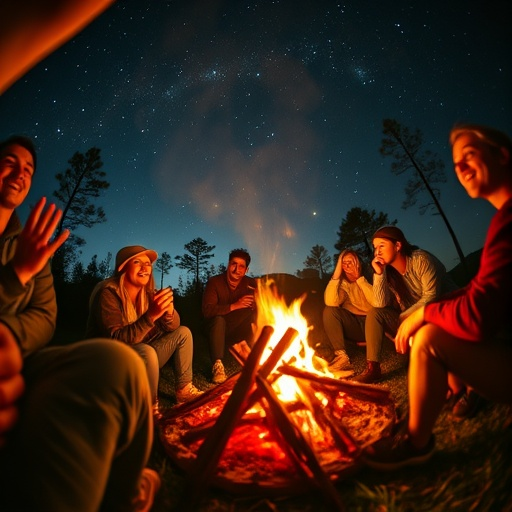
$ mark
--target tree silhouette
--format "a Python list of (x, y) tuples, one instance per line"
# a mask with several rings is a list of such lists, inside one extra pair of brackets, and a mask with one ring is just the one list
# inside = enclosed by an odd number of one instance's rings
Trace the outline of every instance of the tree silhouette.
[(353, 249), (367, 259), (371, 259), (373, 255), (373, 250), (370, 239), (372, 235), (376, 230), (384, 225), (395, 225), (397, 220), (390, 221), (387, 214), (380, 212), (378, 214), (373, 210), (368, 210), (357, 207), (353, 207), (347, 213), (341, 224), (337, 234), (339, 238), (334, 247), (341, 253), (344, 249)]
[(186, 271), (194, 276), (194, 283), (197, 294), (201, 291), (201, 286), (200, 277), (201, 273), (207, 270), (208, 262), (214, 255), (211, 251), (215, 250), (215, 246), (208, 245), (206, 241), (201, 238), (196, 238), (185, 245), (184, 248), (189, 253), (180, 256), (176, 256), (175, 260), (178, 267)]
[(413, 175), (408, 181), (405, 189), (406, 197), (401, 208), (406, 209), (416, 204), (421, 191), (427, 191), (431, 198), (427, 203), (419, 204), (420, 214), (434, 207), (441, 216), (450, 234), (462, 265), (467, 270), (466, 260), (456, 236), (439, 202), (440, 190), (435, 185), (446, 181), (443, 161), (429, 150), (423, 150), (423, 135), (419, 129), (413, 132), (393, 119), (383, 119), (383, 132), (384, 136), (380, 149), (381, 155), (394, 158), (391, 169), (394, 174), (399, 175), (409, 170), (413, 170)]
[(311, 250), (309, 254), (303, 264), (308, 269), (316, 269), (319, 273), (320, 279), (324, 279), (325, 275), (332, 270), (332, 259), (325, 247), (321, 245), (314, 245)]
[(56, 174), (56, 178), (59, 183), (59, 189), (52, 193), (62, 205), (63, 214), (56, 233), (56, 237), (65, 229), (69, 229), (71, 234), (67, 241), (54, 257), (57, 276), (65, 279), (67, 269), (76, 259), (77, 249), (85, 244), (85, 240), (74, 233), (75, 229), (81, 226), (89, 228), (106, 221), (106, 216), (102, 207), (97, 207), (92, 203), (111, 185), (104, 179), (106, 173), (100, 170), (103, 165), (100, 155), (100, 148), (92, 147), (84, 154), (76, 152), (68, 162), (70, 166), (65, 172)]
[(162, 252), (162, 253), (155, 263), (155, 268), (161, 273), (160, 288), (161, 290), (163, 287), (163, 283), (164, 275), (168, 275), (171, 268), (173, 267), (171, 255), (166, 252)]

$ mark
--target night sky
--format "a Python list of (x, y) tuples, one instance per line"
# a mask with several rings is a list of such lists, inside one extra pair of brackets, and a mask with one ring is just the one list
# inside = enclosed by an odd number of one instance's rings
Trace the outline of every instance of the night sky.
[[(333, 256), (337, 232), (348, 210), (355, 206), (386, 213), (401, 227), (409, 241), (435, 253), (450, 270), (458, 261), (454, 245), (440, 217), (401, 208), (407, 176), (397, 177), (391, 173), (391, 159), (379, 156), (383, 118), (392, 118), (424, 134), (427, 148), (436, 152), (445, 162), (448, 181), (441, 187), (441, 203), (466, 254), (481, 248), (493, 210), (485, 200), (470, 200), (454, 176), (447, 138), (450, 127), (457, 121), (485, 123), (512, 134), (512, 27), (509, 1), (354, 1), (345, 3), (332, 1), (125, 0), (116, 3), (79, 34), (31, 70), (0, 97), (1, 139), (15, 132), (34, 136), (39, 148), (38, 168), (28, 201), (32, 205), (42, 194), (50, 198), (59, 185), (53, 176), (65, 170), (73, 153), (99, 146), (110, 187), (97, 203), (105, 208), (108, 222), (76, 233), (87, 240), (82, 259), (86, 265), (94, 254), (101, 260), (126, 245), (139, 244), (174, 256), (185, 253), (184, 245), (199, 236), (215, 247), (212, 264), (226, 263), (229, 249), (245, 246), (252, 254), (251, 275), (273, 272), (296, 273), (315, 244), (323, 245)], [(174, 267), (163, 283), (176, 285), (180, 271)], [(29, 210), (19, 210), (24, 221)]]

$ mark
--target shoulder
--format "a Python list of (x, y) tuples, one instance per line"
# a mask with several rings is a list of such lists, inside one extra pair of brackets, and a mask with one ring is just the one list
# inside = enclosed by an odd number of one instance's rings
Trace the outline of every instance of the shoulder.
[(441, 262), (436, 256), (429, 252), (425, 250), (421, 249), (415, 249), (409, 259), (415, 266), (431, 267), (440, 268), (444, 269), (444, 266)]

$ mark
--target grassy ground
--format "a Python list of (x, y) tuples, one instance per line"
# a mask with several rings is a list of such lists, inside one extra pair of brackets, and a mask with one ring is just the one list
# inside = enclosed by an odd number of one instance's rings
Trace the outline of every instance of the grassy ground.
[[(509, 407), (489, 403), (475, 418), (455, 422), (448, 409), (442, 413), (435, 428), (437, 451), (427, 464), (392, 473), (380, 473), (365, 467), (352, 477), (336, 484), (347, 511), (512, 511), (512, 427), (507, 426)], [(197, 512), (322, 512), (331, 510), (319, 493), (309, 493), (298, 496), (258, 497), (232, 495), (211, 487)], [(166, 456), (156, 430), (156, 437), (149, 465), (161, 473), (162, 487), (156, 498), (153, 512), (176, 512), (186, 477)], [(399, 410), (403, 412), (407, 409), (407, 361), (405, 357), (397, 355), (391, 342), (386, 346), (383, 369), (387, 377), (378, 385), (389, 389)], [(194, 333), (194, 382), (198, 388), (205, 390), (212, 386), (209, 381), (211, 368), (206, 343), (191, 320), (187, 324), (187, 314), (182, 314), (184, 324), (192, 326)], [(163, 367), (160, 384), (160, 397), (163, 407), (171, 407), (175, 404), (173, 376), (169, 368)], [(311, 325), (318, 325), (321, 300), (318, 290), (312, 290), (313, 301), (303, 304)], [(357, 372), (361, 371), (365, 364), (365, 349), (354, 345), (350, 354)], [(240, 368), (228, 355), (226, 367), (229, 373), (237, 372)], [(323, 333), (317, 329), (312, 332), (313, 343), (323, 343)]]

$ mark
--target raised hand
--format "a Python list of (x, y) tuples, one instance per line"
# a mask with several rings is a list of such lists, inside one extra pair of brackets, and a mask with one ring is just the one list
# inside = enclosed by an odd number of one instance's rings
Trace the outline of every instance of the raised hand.
[(12, 260), (13, 267), (21, 283), (24, 285), (33, 277), (44, 268), (48, 261), (67, 239), (69, 235), (69, 231), (65, 230), (56, 238), (52, 240), (53, 236), (62, 216), (62, 211), (51, 203), (45, 211), (46, 197), (40, 199), (31, 212), (23, 229), (19, 237), (15, 254)]
[(0, 448), (5, 442), (6, 433), (14, 426), (18, 417), (18, 411), (16, 403), (23, 393), (24, 389), (24, 382), (21, 372), (23, 362), (20, 349), (11, 331), (5, 324), (0, 323)]
[(154, 322), (156, 320), (166, 313), (170, 315), (174, 314), (174, 305), (173, 290), (169, 287), (155, 292), (152, 298), (150, 298), (150, 304), (148, 310), (149, 315)]

